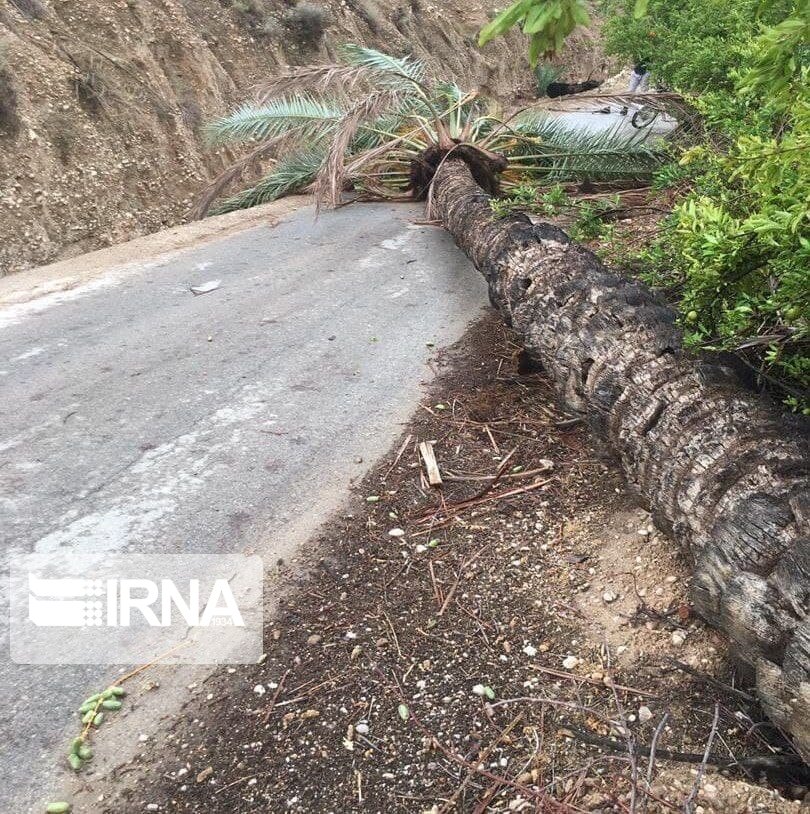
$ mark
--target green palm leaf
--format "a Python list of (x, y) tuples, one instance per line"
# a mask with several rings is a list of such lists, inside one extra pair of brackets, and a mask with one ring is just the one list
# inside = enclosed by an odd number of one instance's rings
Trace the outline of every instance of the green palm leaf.
[(325, 150), (321, 147), (315, 146), (308, 149), (302, 149), (288, 155), (277, 163), (271, 172), (253, 186), (223, 201), (211, 210), (211, 214), (220, 214), (248, 208), (275, 200), (283, 196), (304, 191), (314, 180), (325, 159)]
[(286, 98), (272, 99), (261, 105), (245, 104), (233, 113), (212, 122), (206, 129), (207, 136), (213, 143), (259, 140), (277, 137), (293, 130), (299, 131), (302, 137), (314, 137), (327, 131), (345, 115), (346, 108), (333, 100), (315, 98), (307, 94), (297, 94)]
[(398, 58), (373, 49), (353, 44), (346, 44), (341, 47), (340, 52), (342, 59), (349, 65), (370, 69), (380, 74), (379, 79), (381, 84), (394, 84), (400, 86), (404, 84), (422, 84), (426, 74), (426, 65), (421, 61), (411, 57)]

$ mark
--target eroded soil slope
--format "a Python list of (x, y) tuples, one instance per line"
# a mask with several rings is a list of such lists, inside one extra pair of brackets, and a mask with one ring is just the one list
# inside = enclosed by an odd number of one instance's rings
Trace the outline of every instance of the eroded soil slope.
[[(0, 275), (89, 250), (181, 222), (195, 196), (228, 156), (206, 150), (200, 131), (205, 122), (243, 99), (250, 85), (288, 65), (331, 60), (341, 42), (359, 42), (399, 54), (411, 52), (469, 87), (479, 87), (507, 99), (532, 88), (523, 42), (516, 37), (492, 44), (479, 53), (474, 36), (496, 6), (492, 0), (447, 0), (433, 5), (422, 0), (332, 0), (295, 3), (282, 0), (8, 0), (0, 5)], [(572, 76), (599, 75), (603, 69), (590, 32), (582, 32), (562, 59)]]

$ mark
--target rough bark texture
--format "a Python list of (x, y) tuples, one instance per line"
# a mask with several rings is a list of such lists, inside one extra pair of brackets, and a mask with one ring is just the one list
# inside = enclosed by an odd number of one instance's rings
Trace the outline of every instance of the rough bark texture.
[(806, 421), (783, 416), (771, 402), (744, 389), (731, 369), (719, 362), (696, 360), (683, 353), (674, 312), (646, 287), (607, 270), (593, 253), (571, 241), (563, 231), (547, 224), (534, 225), (522, 215), (494, 220), (487, 195), (474, 182), (464, 162), (450, 159), (437, 170), (434, 187), (435, 210), (447, 228), (488, 281), (491, 301), (522, 336), (527, 353), (553, 376), (565, 407), (584, 416), (600, 446), (620, 463), (630, 484), (652, 512), (657, 523), (686, 545), (694, 561), (693, 600), (700, 615), (729, 635), (735, 655), (754, 667), (759, 695), (768, 716), (792, 736), (806, 761), (810, 756), (810, 621), (807, 614), (810, 585), (810, 435)]

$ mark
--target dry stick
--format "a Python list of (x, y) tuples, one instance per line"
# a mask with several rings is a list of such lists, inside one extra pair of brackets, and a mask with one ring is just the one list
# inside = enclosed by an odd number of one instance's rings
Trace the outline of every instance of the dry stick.
[[(646, 793), (649, 794), (651, 787), (652, 779), (654, 768), (656, 752), (658, 741), (663, 731), (669, 717), (669, 713), (665, 712), (656, 728), (650, 745), (648, 766), (646, 776)], [(645, 796), (643, 807), (646, 813), (649, 797)]]
[[(442, 477), (448, 481), (464, 482), (489, 481), (494, 479), (496, 475), (463, 475), (455, 474), (453, 470), (449, 470)], [(529, 477), (547, 472), (553, 467), (546, 466), (520, 472), (506, 474), (502, 475), (502, 479), (519, 479)]]
[(484, 424), (484, 428), (487, 434), (495, 452), (498, 456), (500, 454), (500, 450), (490, 430), (488, 425)]
[[(437, 522), (437, 526), (443, 525), (456, 513), (481, 504), (524, 493), (543, 486), (555, 478), (551, 478), (541, 481), (536, 481), (526, 486), (513, 489), (493, 495), (488, 494), (502, 476), (502, 471), (500, 475), (496, 475), (486, 487), (471, 498), (443, 506), (446, 516), (443, 520)], [(421, 515), (416, 522), (423, 523), (436, 520), (438, 509), (434, 509)]]
[[(116, 686), (119, 686), (140, 673), (154, 666), (173, 652), (183, 647), (188, 646), (192, 642), (186, 641), (179, 643), (149, 662), (134, 669), (117, 680)], [(93, 724), (93, 718), (84, 726), (80, 736), (84, 741)], [(97, 700), (93, 712), (97, 713), (102, 703), (105, 699), (101, 696)]]
[(490, 802), (494, 798), (502, 784), (500, 780), (493, 782), (485, 792), (484, 795), (476, 805), (473, 814), (485, 814)]
[[(423, 734), (432, 743), (450, 760), (468, 769), (472, 767), (479, 774), (490, 779), (515, 788), (524, 795), (551, 806), (547, 811), (556, 811), (565, 814), (572, 811), (582, 811), (566, 804), (562, 804), (545, 794), (533, 789), (507, 777), (497, 775), (457, 755), (442, 743), (420, 720), (409, 707), (410, 718)], [(378, 668), (376, 671), (383, 681), (390, 689), (394, 689), (401, 702), (408, 706), (407, 700), (398, 684), (392, 685)]]
[(439, 586), (437, 582), (434, 569), (433, 560), (429, 558), (428, 563), (428, 568), (431, 579), (434, 594), (437, 604), (437, 609), (441, 608), (443, 601)]
[(483, 753), (479, 754), (476, 759), (476, 763), (469, 768), (461, 783), (453, 794), (445, 803), (440, 810), (438, 814), (444, 814), (452, 809), (459, 798), (478, 770), (478, 766), (483, 765), (497, 746), (523, 718), (523, 713), (519, 713), (486, 749)]
[[(629, 806), (629, 810), (630, 814), (636, 814), (637, 808), (638, 765), (635, 736), (631, 730), (622, 704), (620, 700), (614, 684), (611, 679), (611, 685), (612, 692), (621, 723), (622, 733), (626, 742), (631, 770), (631, 784)], [(608, 662), (610, 656), (609, 647), (608, 649)]]
[(442, 605), (438, 613), (438, 616), (442, 616), (447, 608), (457, 588), (464, 570), (474, 563), (477, 558), (478, 558), (489, 545), (484, 545), (469, 559), (462, 564), (457, 573), (456, 579), (448, 592)]
[(383, 609), (383, 615), (391, 631), (394, 642), (399, 658), (403, 660), (403, 655), (399, 644), (397, 635), (393, 625), (386, 611)]
[(283, 675), (273, 696), (270, 701), (269, 705), (263, 716), (263, 723), (267, 723), (276, 705), (276, 703), (284, 686), (285, 681), (291, 671), (289, 668)]
[(401, 446), (391, 466), (387, 471), (381, 480), (385, 482), (387, 478), (391, 473), (398, 463), (405, 451), (405, 450), (412, 439), (412, 434), (408, 434), (408, 435)]
[[(446, 516), (446, 520), (450, 518), (450, 514), (467, 507), (474, 505), (490, 492), (501, 478), (510, 459), (517, 450), (516, 446), (502, 461), (492, 479), (485, 487), (470, 498), (453, 504), (446, 504), (443, 495), (441, 509)], [(429, 519), (433, 522), (438, 514), (438, 510), (433, 510), (422, 515), (419, 522), (422, 523)]]
[(705, 770), (711, 754), (711, 749), (718, 726), (720, 714), (720, 707), (719, 702), (716, 702), (712, 727), (707, 742), (702, 761), (699, 766), (696, 778), (689, 795), (684, 804), (684, 810), (685, 814), (693, 814), (693, 804), (699, 790)]
[(652, 692), (641, 690), (637, 688), (619, 684), (605, 685), (603, 680), (582, 676), (532, 663), (531, 667), (535, 670), (555, 677), (604, 687), (606, 689), (613, 687), (617, 690), (651, 698), (659, 698), (659, 696)]
[(750, 694), (729, 685), (705, 673), (699, 671), (687, 664), (671, 657), (667, 657), (666, 661), (671, 664), (679, 670), (688, 674), (700, 681), (732, 694), (737, 697), (750, 703), (754, 703), (758, 700)]

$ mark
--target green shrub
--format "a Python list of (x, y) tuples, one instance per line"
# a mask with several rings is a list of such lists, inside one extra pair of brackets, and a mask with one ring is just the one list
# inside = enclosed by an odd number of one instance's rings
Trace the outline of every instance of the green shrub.
[(14, 138), (19, 132), (21, 126), (17, 108), (17, 96), (10, 71), (7, 65), (0, 61), (0, 137), (4, 136)]
[(810, 3), (762, 2), (758, 0), (688, 0), (684, 5), (650, 1), (648, 17), (636, 21), (629, 12), (634, 0), (607, 2), (614, 14), (604, 27), (609, 50), (615, 54), (644, 61), (656, 77), (688, 95), (708, 126), (704, 143), (689, 149), (656, 175), (655, 186), (677, 186), (681, 195), (658, 240), (644, 255), (644, 276), (652, 284), (665, 287), (680, 307), (688, 346), (731, 351), (759, 373), (762, 384), (773, 388), (792, 408), (810, 411), (810, 205), (810, 75), (806, 44), (810, 38)]
[(36, 20), (44, 18), (47, 12), (40, 0), (10, 0), (11, 4), (25, 17), (30, 20)]
[(322, 38), (330, 21), (328, 11), (322, 7), (308, 2), (301, 2), (287, 12), (282, 19), (282, 24), (293, 36), (300, 46), (309, 48), (316, 47)]

